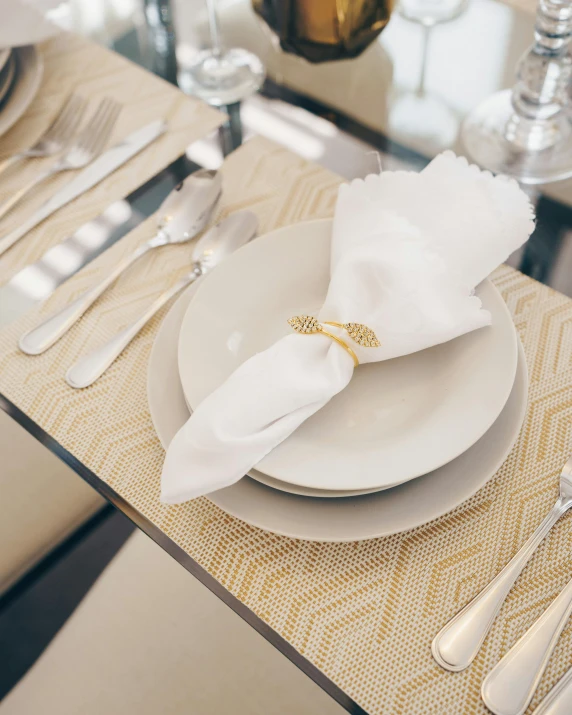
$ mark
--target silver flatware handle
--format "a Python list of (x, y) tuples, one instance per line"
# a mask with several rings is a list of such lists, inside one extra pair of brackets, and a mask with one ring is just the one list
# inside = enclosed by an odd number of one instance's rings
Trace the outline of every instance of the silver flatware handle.
[(64, 206), (93, 187), (149, 145), (165, 132), (167, 125), (163, 120), (156, 120), (131, 134), (122, 141), (101, 155), (62, 187), (42, 206), (31, 217), (15, 230), (0, 238), (0, 255), (7, 250), (36, 226)]
[(537, 529), (513, 558), (494, 579), (437, 634), (432, 645), (432, 652), (437, 663), (447, 670), (458, 672), (468, 667), (477, 655), (507, 596), (519, 576), (539, 545), (562, 515), (570, 508), (570, 502), (559, 499), (551, 511)]
[(171, 288), (163, 293), (156, 299), (142, 316), (115, 336), (107, 343), (84, 356), (66, 372), (66, 382), (73, 388), (80, 389), (92, 385), (111, 365), (147, 323), (168, 301), (197, 278), (199, 274), (189, 274), (179, 281)]
[(533, 715), (570, 715), (572, 708), (572, 668), (557, 684), (549, 693), (534, 712)]
[(37, 355), (43, 353), (58, 341), (83, 315), (112, 283), (129, 267), (152, 248), (148, 242), (121, 261), (116, 266), (104, 279), (59, 311), (21, 337), (18, 344), (21, 351), (29, 355)]
[(57, 164), (38, 175), (19, 190), (13, 193), (10, 198), (0, 205), (0, 218), (1, 218), (8, 214), (13, 207), (17, 204), (29, 193), (37, 186), (61, 170)]
[(24, 236), (31, 230), (41, 223), (44, 219), (48, 217), (52, 212), (45, 204), (35, 212), (21, 224), (17, 228), (0, 238), (0, 256)]
[(0, 177), (4, 173), (11, 167), (17, 164), (27, 156), (25, 152), (21, 152), (23, 153), (15, 154), (7, 158), (0, 162)]
[(531, 701), (558, 640), (572, 612), (572, 580), (543, 614), (488, 675), (482, 686), (482, 698), (487, 707), (496, 715), (523, 715)]

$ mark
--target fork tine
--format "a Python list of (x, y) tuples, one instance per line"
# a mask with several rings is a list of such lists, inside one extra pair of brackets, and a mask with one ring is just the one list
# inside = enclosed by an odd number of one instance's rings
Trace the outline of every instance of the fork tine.
[(106, 117), (102, 124), (98, 133), (94, 138), (92, 143), (91, 150), (94, 155), (98, 155), (102, 150), (106, 144), (112, 132), (118, 118), (121, 108), (116, 102), (109, 109)]
[(99, 104), (92, 116), (89, 120), (87, 124), (81, 132), (77, 139), (76, 146), (85, 151), (89, 151), (94, 137), (98, 133), (101, 123), (104, 118), (107, 111), (107, 108), (112, 101), (108, 98), (104, 98)]
[(84, 98), (76, 94), (71, 94), (58, 115), (46, 132), (44, 136), (44, 140), (55, 141), (70, 139), (75, 132), (83, 116), (87, 102)]
[(88, 140), (88, 151), (95, 155), (99, 152), (107, 140), (116, 120), (117, 114), (117, 104), (110, 100), (106, 105), (100, 116), (100, 120), (98, 124), (97, 130), (92, 133)]

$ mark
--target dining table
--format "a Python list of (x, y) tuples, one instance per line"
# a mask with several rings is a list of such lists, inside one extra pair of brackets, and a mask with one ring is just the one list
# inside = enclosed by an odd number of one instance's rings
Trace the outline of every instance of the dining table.
[[(155, 234), (155, 210), (175, 184), (201, 167), (220, 168), (224, 189), (214, 220), (246, 208), (258, 217), (260, 235), (304, 220), (332, 217), (340, 184), (379, 169), (421, 169), (438, 152), (451, 147), (461, 153), (457, 131), (464, 115), (483, 97), (514, 82), (514, 64), (533, 36), (535, 4), (524, 0), (475, 0), (457, 20), (432, 28), (426, 56), (420, 57), (421, 27), (396, 14), (376, 44), (354, 61), (313, 66), (279, 52), (244, 0), (221, 7), (221, 26), (232, 41), (260, 54), (270, 71), (262, 91), (238, 105), (215, 110), (150, 72), (133, 42), (141, 27), (124, 27), (108, 49), (72, 30), (42, 44), (46, 72), (38, 97), (24, 117), (0, 141), (1, 155), (21, 150), (77, 85), (91, 98), (114, 96), (124, 105), (117, 129), (118, 138), (157, 117), (170, 122), (165, 135), (112, 176), (42, 223), (0, 259), (0, 407), (118, 509), (350, 713), (374, 715), (481, 715), (488, 712), (479, 695), (483, 678), (561, 591), (572, 574), (572, 520), (563, 519), (548, 537), (511, 592), (472, 667), (460, 673), (444, 672), (431, 657), (431, 641), (440, 628), (494, 577), (540, 523), (558, 495), (558, 476), (572, 445), (572, 180), (526, 189), (537, 213), (537, 227), (529, 242), (491, 276), (507, 305), (525, 351), (529, 377), (528, 408), (518, 440), (495, 477), (480, 491), (451, 512), (414, 529), (379, 538), (345, 543), (310, 542), (270, 533), (226, 513), (204, 496), (175, 506), (160, 502), (160, 477), (165, 454), (154, 429), (147, 401), (147, 367), (153, 342), (169, 306), (160, 310), (102, 377), (88, 389), (74, 390), (62, 379), (69, 365), (133, 321), (153, 298), (177, 282), (190, 265), (192, 246), (167, 247), (141, 260), (100, 298), (98, 306), (49, 350), (32, 358), (17, 349), (20, 336), (107, 274), (128, 253)], [(532, 703), (533, 709), (571, 666), (572, 627), (565, 629)], [(182, 7), (176, 30), (183, 88), (185, 49), (193, 42)], [(394, 114), (404, 96), (434, 109), (433, 114)], [(40, 204), (52, 184), (31, 199)], [(29, 180), (28, 166), (13, 182)], [(160, 30), (150, 24), (151, 45)]]

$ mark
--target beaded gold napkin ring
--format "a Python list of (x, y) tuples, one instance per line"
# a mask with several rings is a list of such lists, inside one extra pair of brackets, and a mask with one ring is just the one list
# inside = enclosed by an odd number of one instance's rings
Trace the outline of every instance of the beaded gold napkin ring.
[[(356, 354), (350, 346), (342, 339), (330, 332), (324, 329), (323, 325), (313, 316), (302, 315), (290, 318), (287, 322), (296, 332), (303, 334), (312, 334), (321, 333), (329, 337), (345, 349), (352, 358), (356, 367), (360, 364)], [(357, 344), (363, 347), (379, 347), (381, 344), (374, 332), (365, 325), (357, 323), (343, 323), (325, 321), (324, 324), (344, 329)]]

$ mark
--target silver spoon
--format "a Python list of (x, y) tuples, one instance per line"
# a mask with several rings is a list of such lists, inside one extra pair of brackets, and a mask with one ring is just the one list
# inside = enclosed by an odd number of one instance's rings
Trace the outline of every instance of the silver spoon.
[(254, 237), (257, 229), (257, 218), (251, 211), (242, 211), (231, 215), (213, 227), (200, 238), (195, 247), (192, 256), (192, 270), (169, 289), (160, 295), (149, 307), (143, 315), (101, 347), (83, 357), (68, 370), (65, 381), (73, 388), (85, 388), (92, 384), (102, 375), (153, 316), (173, 297), (184, 288), (199, 278), (229, 255)]
[(158, 210), (158, 230), (156, 235), (118, 263), (102, 281), (81, 295), (67, 306), (21, 337), (19, 341), (19, 349), (28, 355), (38, 355), (47, 350), (67, 332), (123, 272), (151, 250), (168, 245), (184, 243), (192, 239), (205, 228), (222, 191), (222, 181), (220, 173), (210, 170), (200, 170), (188, 177), (171, 192)]
[(560, 495), (556, 503), (545, 519), (513, 558), (496, 577), (437, 634), (432, 645), (432, 652), (437, 663), (446, 669), (455, 672), (463, 670), (469, 666), (476, 656), (496, 618), (510, 590), (537, 548), (555, 524), (572, 506), (572, 455), (562, 469), (560, 480)]
[[(572, 581), (570, 581), (560, 594), (540, 617), (492, 670), (483, 682), (481, 694), (485, 704), (496, 715), (524, 715), (534, 695), (562, 632), (572, 613)], [(572, 704), (569, 700), (567, 713), (571, 712)]]

